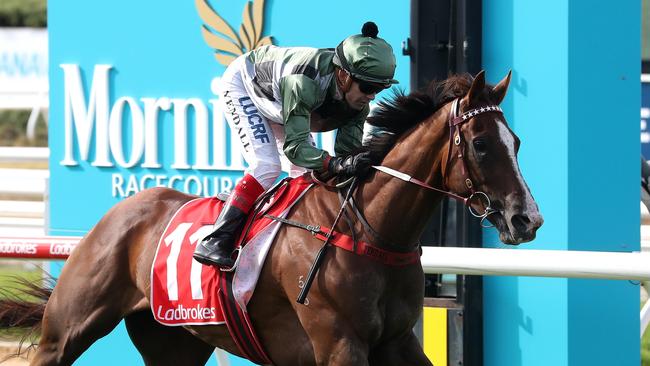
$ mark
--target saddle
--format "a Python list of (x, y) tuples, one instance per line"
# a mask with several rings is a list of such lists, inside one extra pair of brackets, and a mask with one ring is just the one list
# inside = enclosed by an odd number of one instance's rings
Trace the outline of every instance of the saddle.
[(210, 266), (202, 265), (191, 258), (195, 245), (212, 232), (212, 225), (219, 214), (228, 196), (221, 194), (217, 197), (197, 198), (186, 203), (174, 214), (159, 241), (151, 271), (151, 306), (154, 317), (161, 324), (171, 326), (196, 325), (226, 325), (233, 339), (243, 354), (256, 363), (269, 364), (269, 360), (255, 334), (246, 309), (256, 285), (267, 253), (282, 223), (266, 216), (285, 217), (289, 211), (314, 184), (308, 175), (299, 178), (283, 180), (259, 198), (238, 240), (238, 251), (237, 263), (232, 272), (224, 272)]
[(151, 305), (154, 318), (163, 325), (173, 326), (192, 325), (226, 325), (233, 339), (243, 354), (255, 363), (266, 364), (270, 362), (256, 336), (247, 311), (247, 304), (251, 299), (267, 254), (281, 225), (290, 225), (311, 232), (315, 238), (324, 241), (328, 240), (331, 245), (390, 266), (403, 266), (419, 264), (419, 250), (402, 253), (389, 251), (320, 225), (300, 223), (287, 219), (288, 214), (294, 206), (316, 183), (309, 174), (293, 179), (285, 179), (273, 187), (258, 199), (237, 241), (238, 256), (233, 271), (223, 271), (211, 266), (205, 266), (193, 260), (194, 246), (212, 231), (212, 225), (222, 208), (228, 196), (222, 194), (217, 197), (197, 198), (186, 203), (173, 216), (159, 241), (151, 271)]

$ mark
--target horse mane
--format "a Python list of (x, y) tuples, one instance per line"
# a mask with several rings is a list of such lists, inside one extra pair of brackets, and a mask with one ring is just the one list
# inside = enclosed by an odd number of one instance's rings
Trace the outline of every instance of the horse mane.
[(445, 80), (439, 81), (434, 80), (425, 88), (406, 95), (404, 91), (399, 89), (393, 89), (393, 95), (388, 100), (381, 100), (366, 121), (371, 125), (382, 128), (396, 135), (400, 135), (407, 130), (421, 122), (434, 113), (444, 105), (452, 100), (467, 94), (472, 84), (473, 78), (469, 73), (454, 75)]

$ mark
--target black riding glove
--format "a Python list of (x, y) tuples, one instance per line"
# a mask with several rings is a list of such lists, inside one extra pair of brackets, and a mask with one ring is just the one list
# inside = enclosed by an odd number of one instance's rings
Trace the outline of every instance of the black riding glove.
[(371, 152), (367, 151), (343, 157), (332, 157), (329, 162), (327, 171), (332, 174), (342, 174), (350, 176), (357, 176), (362, 177), (368, 174), (374, 162)]

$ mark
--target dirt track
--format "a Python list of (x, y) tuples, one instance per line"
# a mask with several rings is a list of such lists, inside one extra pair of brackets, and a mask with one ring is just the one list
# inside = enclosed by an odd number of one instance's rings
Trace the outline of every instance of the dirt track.
[[(17, 348), (17, 343), (9, 342), (0, 342), (0, 361), (4, 360), (7, 356), (16, 352)], [(0, 363), (0, 365), (5, 366), (25, 366), (29, 365), (29, 360), (21, 357), (22, 358), (12, 358)]]

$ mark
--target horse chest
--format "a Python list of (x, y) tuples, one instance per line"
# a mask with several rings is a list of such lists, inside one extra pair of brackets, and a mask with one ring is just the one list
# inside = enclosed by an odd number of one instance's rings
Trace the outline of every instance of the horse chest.
[(399, 274), (395, 273), (387, 274), (383, 270), (365, 278), (358, 278), (364, 276), (348, 276), (348, 281), (354, 279), (359, 281), (359, 287), (354, 291), (347, 292), (356, 296), (348, 298), (349, 302), (346, 307), (351, 314), (347, 318), (356, 320), (357, 329), (363, 329), (371, 343), (379, 342), (383, 339), (390, 338), (410, 330), (416, 323), (422, 310), (423, 298), (423, 276), (420, 271), (407, 271)]
[(399, 333), (406, 329), (411, 329), (419, 317), (421, 310), (421, 306), (417, 305), (421, 302), (416, 298), (411, 299), (402, 297), (400, 298), (396, 298), (390, 299), (386, 306), (384, 317), (384, 332), (391, 334), (396, 332)]

